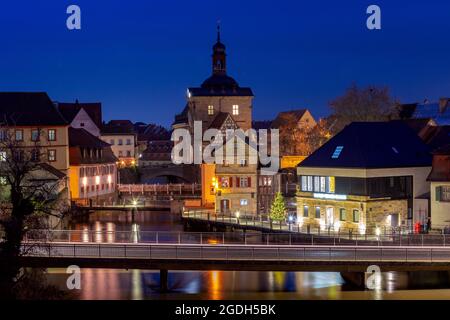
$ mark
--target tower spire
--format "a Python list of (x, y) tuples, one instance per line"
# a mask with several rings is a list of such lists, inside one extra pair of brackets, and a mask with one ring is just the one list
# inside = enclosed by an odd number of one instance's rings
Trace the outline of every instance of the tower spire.
[(220, 42), (220, 20), (218, 20), (217, 23), (217, 42)]

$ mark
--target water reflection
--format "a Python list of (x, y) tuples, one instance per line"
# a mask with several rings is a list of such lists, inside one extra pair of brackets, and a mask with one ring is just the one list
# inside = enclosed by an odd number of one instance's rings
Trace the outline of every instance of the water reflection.
[[(383, 274), (381, 289), (370, 291), (362, 291), (346, 285), (339, 273), (331, 272), (259, 272), (237, 271), (169, 271), (169, 292), (161, 294), (159, 290), (159, 271), (145, 270), (82, 269), (82, 289), (75, 298), (82, 299), (156, 299), (160, 298), (181, 299), (189, 298), (202, 299), (395, 299), (403, 298), (408, 299), (432, 297), (433, 298), (450, 299), (449, 280), (449, 273), (403, 273), (391, 272)], [(124, 241), (136, 243), (150, 237), (145, 231), (183, 231), (183, 226), (180, 220), (167, 212), (97, 212), (90, 215), (87, 219), (68, 221), (67, 228), (80, 231), (72, 233), (70, 240), (88, 242), (110, 242)], [(64, 289), (67, 276), (65, 270), (53, 269), (49, 274), (49, 279)], [(223, 239), (206, 239), (208, 243), (221, 243)], [(446, 288), (440, 291), (436, 288)]]

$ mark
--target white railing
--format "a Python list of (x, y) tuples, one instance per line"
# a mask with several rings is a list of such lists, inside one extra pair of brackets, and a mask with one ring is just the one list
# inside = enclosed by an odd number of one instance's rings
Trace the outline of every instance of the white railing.
[(117, 258), (136, 259), (194, 260), (252, 261), (319, 261), (366, 262), (450, 262), (450, 248), (410, 247), (403, 248), (399, 247), (359, 247), (325, 246), (312, 247), (308, 246), (287, 246), (239, 245), (185, 245), (141, 244), (108, 244), (58, 243), (41, 243), (37, 245), (33, 243), (24, 243), (23, 250), (25, 256), (57, 258), (67, 257), (76, 258), (98, 258), (113, 259)]

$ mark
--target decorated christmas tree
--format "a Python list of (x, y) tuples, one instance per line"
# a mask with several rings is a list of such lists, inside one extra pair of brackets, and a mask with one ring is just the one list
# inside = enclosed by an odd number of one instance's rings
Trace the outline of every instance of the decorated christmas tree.
[(271, 207), (270, 214), (270, 218), (275, 221), (281, 221), (285, 219), (286, 217), (286, 209), (284, 201), (284, 198), (281, 192), (277, 192), (274, 200)]

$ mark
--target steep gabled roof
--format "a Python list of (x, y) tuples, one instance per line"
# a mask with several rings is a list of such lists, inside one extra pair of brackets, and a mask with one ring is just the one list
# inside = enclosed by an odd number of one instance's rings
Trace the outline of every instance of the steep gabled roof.
[(309, 110), (305, 109), (298, 109), (296, 110), (286, 111), (278, 113), (277, 117), (272, 121), (271, 126), (273, 128), (278, 128), (282, 125), (288, 122), (293, 121), (298, 122), (304, 115)]
[(401, 122), (354, 122), (347, 126), (339, 133), (299, 164), (298, 167), (354, 168), (389, 168), (412, 167), (431, 166), (431, 156), (429, 147), (420, 139), (414, 131), (405, 124)]
[(15, 126), (33, 126), (56, 125), (68, 125), (68, 124), (45, 92), (0, 92), (0, 123), (4, 125)]
[(80, 111), (83, 108), (98, 128), (101, 128), (102, 124), (102, 108), (101, 103), (95, 102), (97, 103), (79, 103), (78, 101), (74, 103), (58, 103), (58, 108), (62, 115), (63, 115), (67, 122), (71, 123), (76, 116)]
[(218, 112), (218, 113), (214, 119), (211, 123), (209, 127), (209, 128), (222, 129), (223, 126), (226, 121), (231, 121), (234, 123), (234, 127), (237, 128), (238, 128), (238, 126), (233, 118), (229, 113), (225, 112)]
[(84, 129), (82, 128), (77, 128), (69, 127), (69, 146), (72, 147), (79, 146), (77, 147), (96, 148), (103, 148), (111, 146), (102, 140), (96, 137)]

